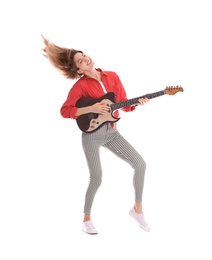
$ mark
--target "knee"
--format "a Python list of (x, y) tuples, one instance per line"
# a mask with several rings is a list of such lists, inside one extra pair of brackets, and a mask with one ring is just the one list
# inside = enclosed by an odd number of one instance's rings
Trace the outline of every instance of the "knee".
[(146, 167), (146, 162), (142, 159), (144, 158), (139, 158), (141, 159), (137, 161), (135, 165), (135, 169), (139, 169), (138, 170), (145, 173)]
[(143, 159), (143, 167), (145, 171), (146, 169), (146, 163)]
[(100, 176), (94, 176), (96, 177), (91, 177), (90, 180), (90, 184), (96, 188), (97, 189), (101, 186), (102, 182), (102, 177)]

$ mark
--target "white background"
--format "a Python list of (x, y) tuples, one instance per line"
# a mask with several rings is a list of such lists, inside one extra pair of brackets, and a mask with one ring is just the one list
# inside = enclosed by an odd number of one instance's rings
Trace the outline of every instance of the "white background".
[[(0, 206), (0, 256), (1, 260), (14, 259), (40, 260), (55, 259), (135, 259), (161, 259), (165, 260), (194, 259), (212, 260), (211, 245), (212, 220), (211, 202), (212, 195), (211, 186), (211, 100), (210, 93), (212, 84), (211, 73), (212, 48), (211, 31), (212, 18), (210, 1), (165, 0), (159, 1), (154, 0), (144, 1), (93, 0), (27, 1), (4, 1), (0, 3), (1, 49), (0, 63), (1, 67), (0, 88), (1, 123)], [(100, 234), (90, 237), (81, 231), (83, 213), (84, 197), (89, 177), (87, 167), (81, 145), (81, 133), (74, 121), (62, 118), (59, 111), (73, 83), (59, 74), (41, 54), (42, 42), (41, 33), (57, 45), (79, 49), (92, 57), (97, 67), (117, 72), (130, 98), (162, 90), (171, 85), (181, 85), (185, 91), (172, 96), (166, 95), (152, 100), (143, 107), (139, 107), (132, 113), (121, 112), (121, 118), (118, 124), (119, 130), (135, 147), (142, 155), (147, 163), (147, 167), (143, 201), (145, 215), (151, 227), (151, 233), (143, 232), (127, 213), (133, 205), (132, 168), (102, 148), (103, 183), (96, 196), (92, 213), (93, 221)]]

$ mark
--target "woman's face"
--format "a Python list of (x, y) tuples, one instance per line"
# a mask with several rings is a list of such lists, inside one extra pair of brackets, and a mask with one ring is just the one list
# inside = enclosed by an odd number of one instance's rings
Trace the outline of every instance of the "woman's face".
[(74, 55), (74, 62), (76, 66), (79, 70), (78, 69), (78, 73), (86, 74), (86, 72), (90, 70), (94, 67), (94, 63), (90, 57), (85, 55), (84, 53), (79, 53), (79, 52)]

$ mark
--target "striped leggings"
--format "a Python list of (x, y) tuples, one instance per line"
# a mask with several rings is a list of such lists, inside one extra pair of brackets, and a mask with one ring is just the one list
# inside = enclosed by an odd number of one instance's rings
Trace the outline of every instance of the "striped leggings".
[(120, 158), (129, 163), (134, 170), (133, 183), (134, 188), (135, 192), (135, 201), (142, 201), (142, 197), (144, 182), (144, 177), (146, 168), (146, 164), (141, 156), (123, 137), (118, 131), (116, 127), (112, 128), (110, 124), (106, 123), (96, 131), (91, 133), (86, 133), (82, 132), (82, 144), (83, 148), (86, 158), (90, 174), (90, 180), (85, 197), (84, 214), (90, 214), (95, 195), (102, 182), (102, 170), (100, 156), (100, 147), (106, 147)]

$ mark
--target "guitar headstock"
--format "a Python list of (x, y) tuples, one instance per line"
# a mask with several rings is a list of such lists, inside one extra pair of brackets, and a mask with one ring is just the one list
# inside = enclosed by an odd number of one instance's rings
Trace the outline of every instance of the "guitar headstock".
[(173, 95), (177, 93), (178, 92), (183, 92), (184, 91), (182, 87), (180, 86), (168, 86), (167, 88), (166, 86), (165, 93), (169, 95)]

